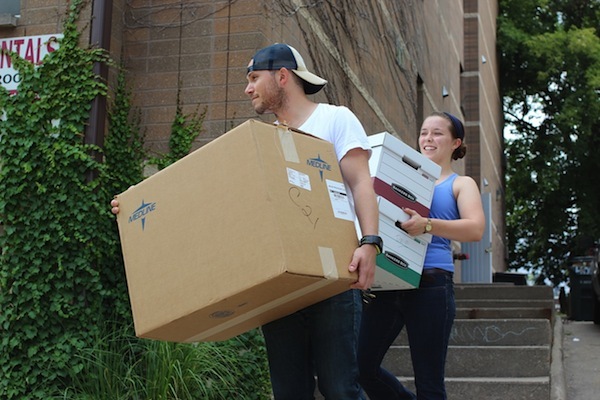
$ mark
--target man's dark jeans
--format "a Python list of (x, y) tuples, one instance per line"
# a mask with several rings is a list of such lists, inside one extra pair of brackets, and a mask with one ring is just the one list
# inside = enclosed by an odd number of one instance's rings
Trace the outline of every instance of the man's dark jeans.
[(319, 391), (328, 400), (360, 400), (364, 399), (358, 380), (357, 350), (362, 308), (361, 292), (357, 290), (350, 290), (268, 324), (262, 327), (266, 342), (273, 390), (276, 400), (306, 400), (314, 398), (315, 386), (315, 374), (318, 378)]

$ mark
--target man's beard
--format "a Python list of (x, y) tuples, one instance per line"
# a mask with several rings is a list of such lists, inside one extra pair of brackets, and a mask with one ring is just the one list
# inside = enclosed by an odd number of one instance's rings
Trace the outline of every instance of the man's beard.
[(286, 103), (286, 96), (283, 88), (279, 87), (276, 82), (274, 77), (270, 82), (268, 87), (259, 98), (263, 100), (256, 106), (255, 111), (257, 114), (262, 115), (267, 112), (272, 112), (277, 115), (283, 108)]

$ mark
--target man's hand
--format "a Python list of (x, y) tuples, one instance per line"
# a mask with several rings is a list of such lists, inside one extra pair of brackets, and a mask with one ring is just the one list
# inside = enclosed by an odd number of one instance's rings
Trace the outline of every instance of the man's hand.
[(373, 245), (365, 244), (355, 250), (350, 264), (348, 268), (351, 272), (358, 271), (358, 281), (351, 285), (351, 288), (366, 290), (370, 288), (373, 283), (375, 274), (377, 249)]
[(119, 209), (119, 203), (117, 199), (113, 199), (110, 204), (111, 206), (111, 212), (116, 215), (117, 214), (118, 214), (120, 210)]

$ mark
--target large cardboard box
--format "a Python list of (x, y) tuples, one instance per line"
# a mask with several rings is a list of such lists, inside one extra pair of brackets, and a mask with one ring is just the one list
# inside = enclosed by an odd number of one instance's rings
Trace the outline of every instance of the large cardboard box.
[(423, 216), (427, 216), (431, 205), (435, 183), (441, 173), (441, 167), (399, 139), (386, 132), (382, 132), (368, 137), (373, 152), (369, 162), (370, 169), (374, 182), (374, 188), (377, 194), (384, 197), (399, 207), (407, 207), (413, 209)]
[(357, 277), (346, 270), (358, 242), (352, 215), (333, 146), (328, 142), (281, 127), (250, 120), (119, 195), (120, 211), (118, 221), (136, 335), (145, 338), (182, 342), (225, 340), (348, 289)]

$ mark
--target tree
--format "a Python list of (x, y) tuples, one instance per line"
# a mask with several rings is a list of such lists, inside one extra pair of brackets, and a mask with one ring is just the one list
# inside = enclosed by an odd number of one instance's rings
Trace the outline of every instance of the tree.
[(505, 118), (511, 133), (506, 145), (507, 238), (509, 249), (509, 269), (524, 267), (537, 273), (538, 284), (548, 280), (556, 285), (565, 280), (566, 265), (569, 256), (581, 254), (600, 237), (600, 187), (597, 176), (600, 172), (600, 158), (596, 153), (600, 145), (600, 0), (500, 0), (500, 14), (498, 20), (498, 47), (500, 55), (501, 90), (503, 98)]

